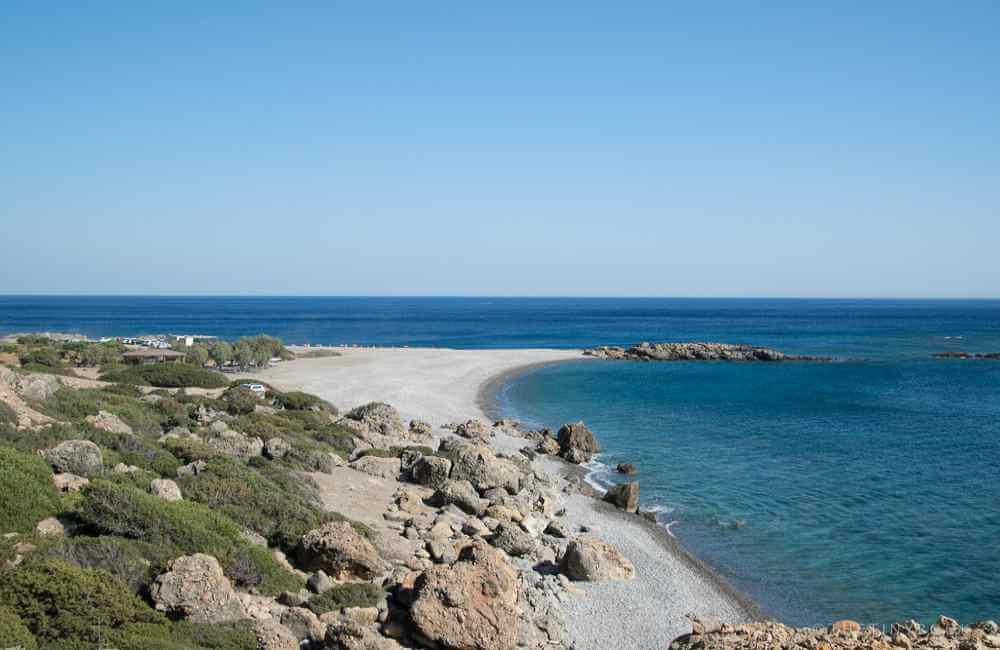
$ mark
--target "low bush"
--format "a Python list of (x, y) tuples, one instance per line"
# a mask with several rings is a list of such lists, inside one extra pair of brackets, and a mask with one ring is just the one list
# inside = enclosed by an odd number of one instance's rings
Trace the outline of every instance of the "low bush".
[(275, 405), (287, 410), (298, 411), (324, 411), (335, 414), (337, 413), (337, 409), (330, 403), (314, 395), (297, 391), (281, 393), (276, 394), (274, 399)]
[(0, 606), (0, 647), (5, 648), (20, 648), (23, 650), (37, 650), (37, 645), (33, 636), (19, 616), (9, 609)]
[(321, 594), (313, 596), (308, 603), (308, 608), (318, 615), (348, 607), (374, 607), (386, 596), (381, 588), (369, 583), (346, 583), (337, 585)]
[(118, 392), (114, 392), (102, 389), (75, 389), (63, 387), (41, 405), (41, 410), (51, 416), (72, 421), (80, 424), (84, 423), (87, 416), (95, 415), (102, 410), (110, 412), (118, 416), (138, 433), (150, 435), (160, 435), (164, 418), (155, 407), (136, 398), (122, 395)]
[(17, 417), (15, 411), (6, 404), (7, 403), (0, 402), (0, 425), (6, 425), (10, 424), (15, 425), (17, 424)]
[(289, 551), (297, 544), (304, 533), (321, 525), (329, 519), (288, 483), (302, 479), (281, 477), (279, 472), (272, 472), (272, 476), (286, 481), (284, 485), (264, 476), (261, 471), (233, 460), (218, 458), (210, 461), (205, 471), (197, 475), (183, 478), (179, 482), (183, 493), (187, 498), (209, 506), (214, 510), (225, 514), (241, 525), (265, 537), (273, 545)]
[(8, 447), (0, 447), (0, 533), (32, 531), (39, 521), (56, 514), (61, 510), (61, 504), (59, 494), (53, 483), (53, 474), (47, 463), (38, 456), (24, 453)]
[(258, 646), (256, 636), (252, 628), (244, 623), (219, 624), (197, 623), (182, 620), (167, 625), (145, 624), (129, 625), (110, 636), (108, 645), (119, 650), (189, 650), (193, 648), (220, 650), (256, 650)]
[(27, 563), (57, 560), (84, 569), (103, 570), (119, 579), (135, 594), (143, 594), (156, 576), (165, 571), (168, 562), (182, 554), (175, 548), (167, 545), (157, 545), (119, 537), (102, 536), (98, 537), (75, 537), (43, 540), (37, 549), (28, 556)]
[(233, 415), (240, 415), (253, 413), (258, 405), (262, 403), (257, 394), (250, 390), (238, 386), (227, 389), (219, 398), (225, 403), (227, 412)]
[(230, 518), (202, 504), (189, 501), (168, 502), (127, 485), (117, 485), (105, 480), (95, 480), (87, 489), (78, 513), (81, 520), (97, 532), (122, 536), (156, 545), (173, 545), (184, 553), (204, 553), (215, 556), (219, 560), (227, 574), (241, 587), (256, 586), (262, 593), (273, 594), (288, 590), (297, 590), (301, 585), (300, 581), (276, 562), (266, 548), (252, 546), (243, 539), (242, 528)]
[(101, 379), (105, 381), (138, 385), (146, 385), (164, 388), (194, 387), (211, 389), (225, 387), (229, 382), (221, 373), (181, 363), (161, 363), (157, 364), (135, 366), (102, 374)]
[(106, 572), (83, 569), (55, 560), (47, 560), (0, 571), (0, 604), (15, 613), (41, 644), (65, 639), (92, 644), (99, 643), (112, 631), (134, 623), (165, 623), (166, 619), (129, 591), (125, 584)]

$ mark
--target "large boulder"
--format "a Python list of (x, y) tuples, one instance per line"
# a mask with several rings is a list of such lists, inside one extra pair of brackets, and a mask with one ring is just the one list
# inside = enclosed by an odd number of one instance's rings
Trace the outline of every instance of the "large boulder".
[(463, 550), (458, 562), (450, 566), (437, 565), (427, 570), (416, 579), (414, 589), (416, 597), (410, 611), (412, 622), (422, 636), (434, 643), (447, 648), (475, 650), (506, 650), (516, 647), (519, 620), (517, 575), (502, 554), (481, 541), (477, 541)]
[(530, 554), (535, 549), (535, 543), (531, 536), (514, 523), (502, 521), (494, 532), (491, 542), (495, 547), (514, 557)]
[(245, 618), (243, 607), (218, 561), (210, 555), (195, 554), (178, 558), (169, 564), (169, 571), (157, 577), (150, 590), (150, 596), (157, 610), (162, 611), (171, 616), (184, 617), (196, 622), (219, 623), (234, 621)]
[(166, 501), (178, 501), (182, 500), (182, 493), (177, 483), (169, 479), (153, 479), (150, 484), (150, 493)]
[(471, 419), (463, 423), (458, 424), (455, 429), (455, 434), (465, 438), (477, 440), (483, 440), (488, 438), (491, 432), (489, 425), (477, 419)]
[(485, 505), (470, 482), (465, 480), (456, 480), (446, 479), (429, 499), (430, 504), (438, 507), (442, 507), (453, 504), (468, 514), (478, 515), (483, 513)]
[(582, 581), (628, 580), (633, 578), (635, 574), (634, 565), (617, 549), (604, 541), (588, 536), (581, 536), (569, 543), (560, 563), (560, 571), (571, 579)]
[(379, 402), (372, 402), (356, 408), (347, 413), (343, 419), (362, 425), (368, 432), (380, 434), (386, 436), (402, 436), (405, 432), (404, 426), (399, 414), (392, 406)]
[(401, 471), (401, 460), (398, 458), (384, 458), (376, 456), (363, 456), (348, 465), (351, 468), (379, 478), (397, 480)]
[(51, 449), (45, 450), (40, 453), (45, 459), (59, 473), (70, 473), (85, 477), (99, 474), (103, 469), (103, 461), (100, 447), (92, 441), (86, 440), (69, 440), (61, 443)]
[(60, 382), (54, 375), (46, 374), (32, 374), (18, 377), (15, 386), (16, 393), (22, 398), (33, 401), (43, 401), (51, 397), (58, 391), (61, 386)]
[(422, 456), (413, 465), (411, 469), (412, 480), (418, 484), (433, 488), (437, 488), (444, 484), (448, 479), (452, 468), (452, 462), (447, 458), (436, 456)]
[(59, 473), (53, 475), (53, 480), (56, 487), (62, 492), (78, 492), (91, 483), (89, 480), (71, 473)]
[(559, 429), (557, 438), (560, 449), (560, 455), (565, 459), (578, 464), (589, 461), (595, 453), (599, 452), (600, 448), (594, 435), (582, 421), (571, 424), (565, 424)]
[(401, 650), (402, 646), (396, 641), (380, 634), (374, 626), (339, 614), (336, 618), (330, 617), (326, 630), (323, 647), (329, 650)]
[(257, 622), (254, 629), (257, 640), (257, 650), (299, 650), (299, 640), (291, 630), (277, 620), (273, 618), (262, 620)]
[(92, 426), (97, 429), (111, 433), (130, 435), (134, 433), (132, 427), (126, 423), (117, 416), (107, 411), (100, 410), (97, 415), (86, 416), (86, 421)]
[(279, 437), (272, 437), (264, 444), (264, 453), (268, 458), (277, 460), (285, 457), (291, 450), (291, 445), (286, 441)]
[(625, 484), (616, 485), (609, 488), (604, 496), (604, 500), (627, 512), (634, 513), (638, 511), (639, 499), (639, 482), (633, 481)]
[(451, 451), (453, 462), (451, 473), (451, 478), (455, 480), (467, 480), (480, 492), (494, 488), (501, 488), (515, 495), (520, 489), (521, 472), (515, 464), (507, 459), (498, 458), (489, 447), (477, 445), (462, 445)]
[(223, 454), (243, 459), (260, 456), (264, 448), (264, 442), (258, 437), (251, 438), (234, 430), (224, 429), (208, 440), (208, 444)]
[(385, 567), (375, 547), (348, 522), (341, 521), (328, 523), (303, 535), (297, 550), (297, 555), (299, 562), (305, 570), (314, 571), (321, 570), (337, 581), (370, 580), (381, 574)]

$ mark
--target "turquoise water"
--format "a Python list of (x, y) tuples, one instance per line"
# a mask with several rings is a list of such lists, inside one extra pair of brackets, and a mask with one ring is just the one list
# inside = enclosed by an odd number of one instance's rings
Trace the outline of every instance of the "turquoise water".
[(844, 361), (828, 364), (658, 364), (572, 362), (531, 372), (508, 385), (500, 397), (504, 409), (522, 419), (551, 426), (583, 418), (594, 428), (606, 450), (605, 463), (637, 462), (644, 503), (661, 509), (661, 518), (688, 547), (777, 616), (794, 623), (822, 624), (843, 616), (875, 623), (946, 613), (968, 622), (1000, 614), (1000, 361), (933, 360), (928, 355), (940, 350), (1000, 351), (1000, 301), (536, 298), (419, 298), (0, 296), (0, 331), (76, 331), (95, 336), (153, 333), (203, 333), (232, 338), (266, 331), (294, 343), (436, 346), (463, 348), (574, 347), (654, 341), (702, 340), (755, 343), (791, 353), (836, 356)]
[[(928, 620), (944, 612), (968, 622), (1000, 615), (1000, 373), (1000, 364), (922, 360), (771, 364), (574, 362), (546, 367), (515, 379), (500, 395), (505, 413), (550, 426), (582, 418), (591, 426), (606, 451), (599, 459), (609, 466), (625, 461), (637, 463), (643, 504), (660, 510), (659, 519), (690, 549), (778, 618), (797, 624), (823, 624), (843, 617), (882, 624), (912, 617)], [(621, 480), (606, 470), (596, 477), (601, 481)]]

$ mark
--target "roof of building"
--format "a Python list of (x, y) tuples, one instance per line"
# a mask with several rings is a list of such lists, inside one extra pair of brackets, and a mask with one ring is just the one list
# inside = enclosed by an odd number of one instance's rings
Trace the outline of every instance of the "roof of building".
[(136, 350), (124, 353), (122, 356), (128, 358), (149, 358), (153, 357), (162, 358), (177, 358), (184, 357), (186, 354), (177, 351), (166, 349), (154, 349), (150, 348), (148, 349)]

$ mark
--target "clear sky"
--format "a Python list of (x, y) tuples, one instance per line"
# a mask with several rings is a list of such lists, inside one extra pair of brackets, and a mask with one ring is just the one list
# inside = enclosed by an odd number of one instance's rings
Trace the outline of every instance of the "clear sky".
[(0, 5), (0, 292), (238, 294), (1000, 297), (1000, 3), (993, 0), (950, 2), (402, 2), (230, 3), (105, 2), (47, 3), (7, 0)]

